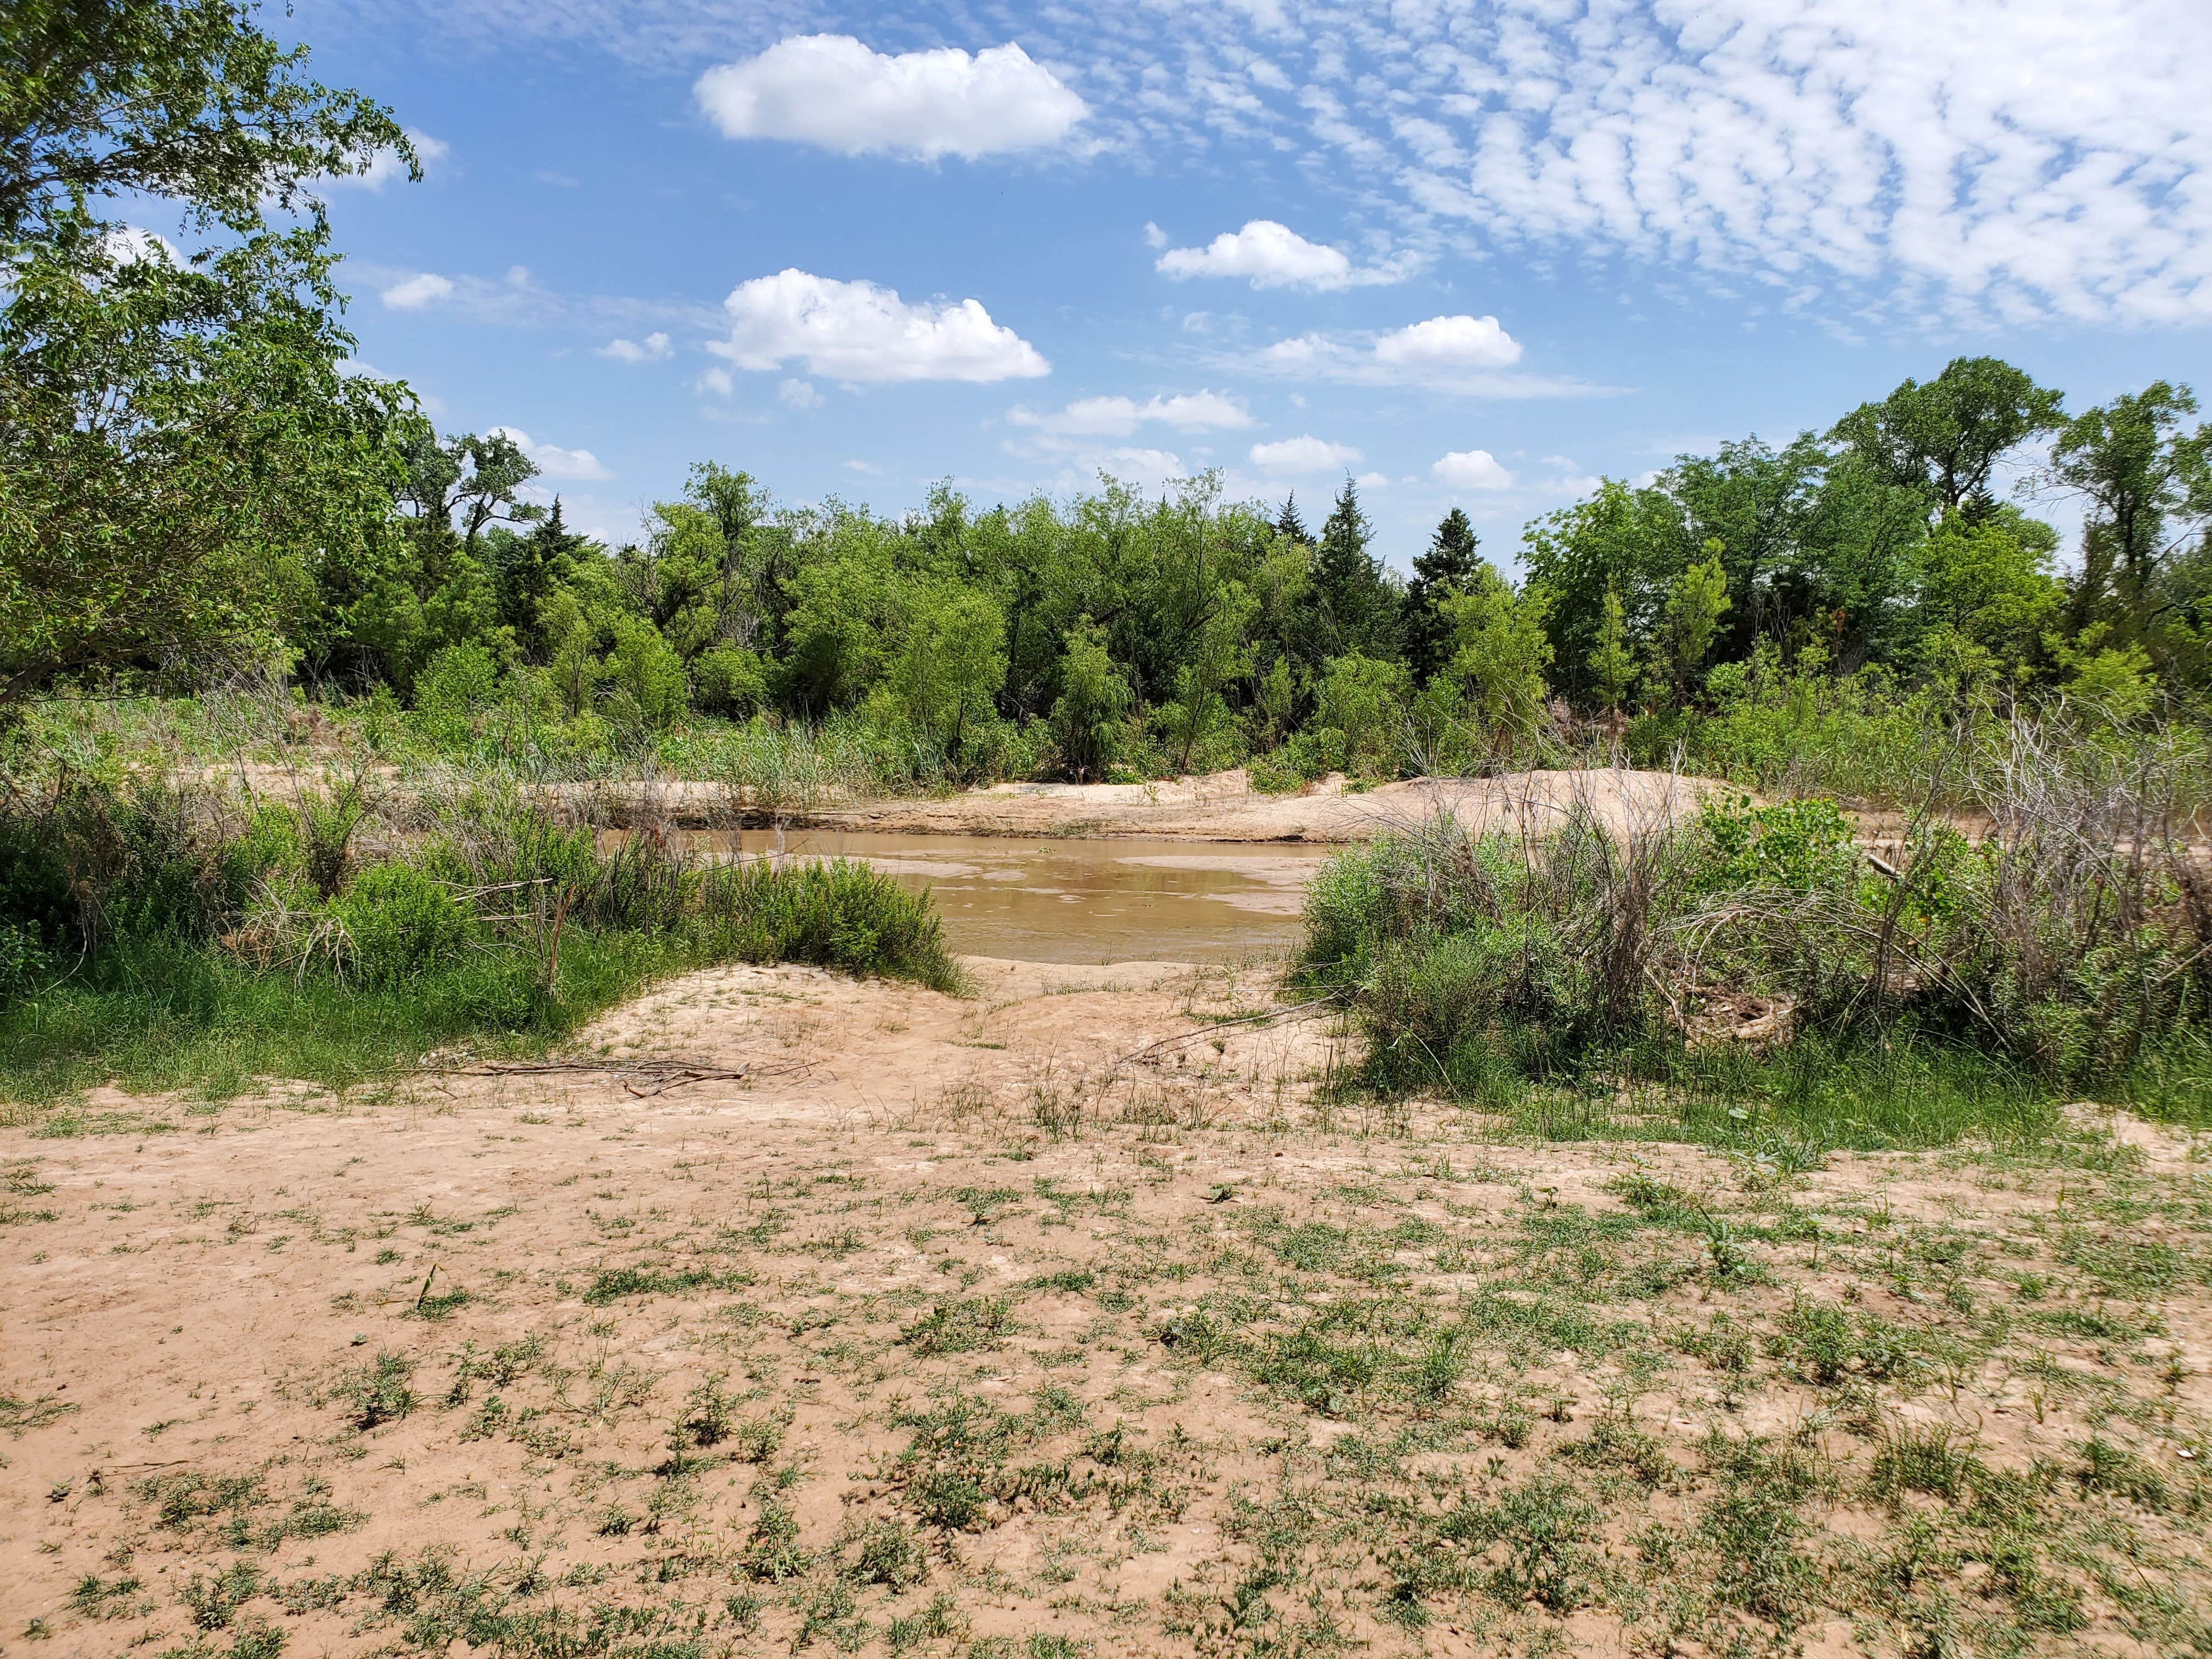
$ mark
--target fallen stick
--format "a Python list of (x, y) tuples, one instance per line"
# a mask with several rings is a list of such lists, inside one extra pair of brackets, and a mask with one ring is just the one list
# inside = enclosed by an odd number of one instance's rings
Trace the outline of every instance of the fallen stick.
[[(637, 1060), (623, 1061), (590, 1061), (489, 1062), (446, 1069), (441, 1075), (489, 1077), (508, 1076), (601, 1074), (612, 1077), (634, 1097), (648, 1098), (674, 1088), (707, 1081), (738, 1082), (796, 1074), (809, 1068), (804, 1061), (763, 1068), (751, 1064), (726, 1068), (701, 1062), (671, 1060)], [(636, 1085), (640, 1081), (653, 1085), (643, 1089)]]
[(1302, 1016), (1342, 1000), (1342, 992), (1334, 992), (1292, 1007), (1262, 1011), (1254, 1014), (1211, 1023), (1199, 1030), (1157, 1041), (1111, 1062), (1114, 1068), (1136, 1061), (1158, 1051), (1196, 1041), (1235, 1026)]

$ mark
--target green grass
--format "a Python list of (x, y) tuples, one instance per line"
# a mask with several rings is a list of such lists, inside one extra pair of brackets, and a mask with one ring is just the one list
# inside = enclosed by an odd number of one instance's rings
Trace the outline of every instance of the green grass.
[(434, 1050), (464, 1042), (482, 1055), (539, 1053), (592, 1018), (669, 975), (727, 961), (810, 963), (848, 972), (911, 979), (946, 992), (962, 989), (960, 969), (944, 946), (932, 902), (859, 865), (770, 867), (763, 862), (690, 872), (680, 909), (634, 927), (569, 926), (562, 937), (555, 984), (547, 988), (544, 961), (533, 949), (483, 946), (415, 974), (371, 984), (315, 965), (305, 971), (258, 967), (210, 942), (161, 935), (117, 939), (40, 994), (0, 1006), (0, 1100), (38, 1107), (110, 1081), (133, 1091), (180, 1091), (220, 1099), (249, 1091), (258, 1079), (299, 1079), (337, 1091), (409, 1069)]

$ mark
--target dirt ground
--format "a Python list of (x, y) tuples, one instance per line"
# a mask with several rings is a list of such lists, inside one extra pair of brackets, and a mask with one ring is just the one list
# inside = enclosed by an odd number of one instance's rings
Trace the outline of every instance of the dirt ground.
[[(1475, 1114), (1331, 1103), (1332, 1029), (1219, 1023), (1270, 1004), (1266, 975), (1151, 963), (1080, 970), (975, 959), (969, 1000), (794, 969), (712, 970), (672, 983), (594, 1028), (570, 1073), (435, 1077), (341, 1102), (291, 1091), (225, 1106), (100, 1095), (0, 1140), (0, 1651), (46, 1656), (501, 1653), (663, 1659), (794, 1651), (1066, 1659), (1085, 1654), (2171, 1654), (2212, 1650), (2203, 1465), (2212, 1455), (2212, 1193), (2203, 1144), (2132, 1121), (2084, 1121), (2049, 1147), (1853, 1157), (1759, 1136), (1714, 1152), (1638, 1139), (1515, 1145)], [(643, 1062), (672, 1056), (744, 1076), (677, 1084)]]
[[(1478, 829), (1541, 832), (1580, 799), (1609, 823), (1655, 823), (1724, 787), (1710, 780), (1632, 769), (1534, 771), (1489, 779), (1415, 779), (1354, 793), (1338, 774), (1294, 794), (1268, 795), (1250, 789), (1244, 770), (1140, 784), (1006, 783), (941, 797), (920, 796), (779, 811), (790, 824), (848, 830), (939, 835), (1178, 839), (1197, 841), (1348, 842), (1418, 823), (1442, 806)], [(727, 793), (715, 786), (690, 781), (641, 790), (630, 784), (600, 793), (593, 804), (614, 822), (663, 821), (690, 827), (720, 827), (735, 814)], [(766, 822), (763, 811), (747, 805), (746, 823)]]

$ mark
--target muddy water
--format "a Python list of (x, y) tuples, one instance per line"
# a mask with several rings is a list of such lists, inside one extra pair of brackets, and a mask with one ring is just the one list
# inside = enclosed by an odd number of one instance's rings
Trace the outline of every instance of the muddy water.
[[(781, 848), (787, 856), (862, 860), (911, 888), (928, 887), (945, 921), (949, 944), (958, 952), (1041, 962), (1224, 961), (1291, 946), (1298, 939), (1303, 888), (1330, 849), (1285, 844), (942, 836), (792, 830), (783, 836)], [(745, 856), (779, 850), (775, 835), (748, 830), (741, 843)], [(734, 838), (702, 836), (697, 841), (727, 856)]]

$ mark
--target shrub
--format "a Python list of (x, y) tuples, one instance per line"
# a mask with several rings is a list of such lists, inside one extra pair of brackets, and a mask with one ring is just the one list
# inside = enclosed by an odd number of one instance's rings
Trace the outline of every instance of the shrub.
[(374, 986), (398, 984), (459, 962), (475, 939), (477, 928), (472, 911), (450, 889), (410, 865), (392, 862), (362, 872), (332, 908), (345, 932), (352, 967), (365, 983)]

